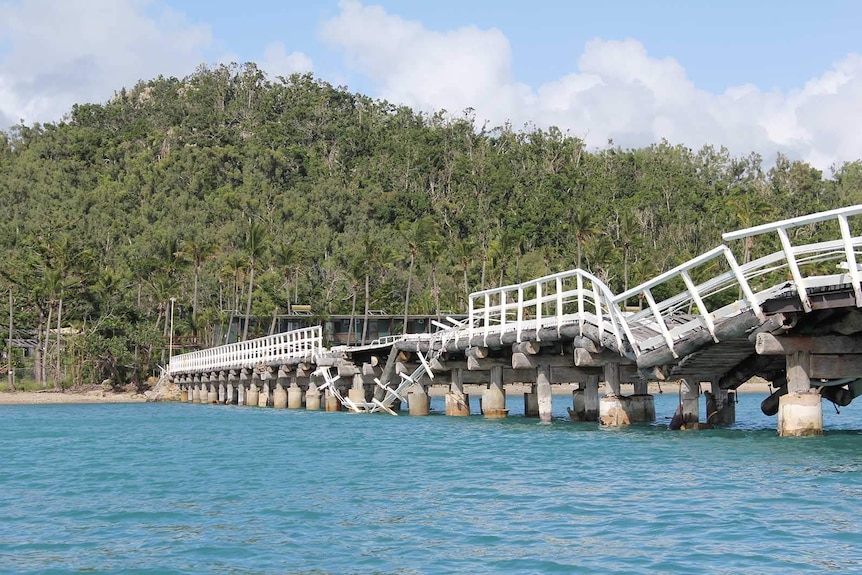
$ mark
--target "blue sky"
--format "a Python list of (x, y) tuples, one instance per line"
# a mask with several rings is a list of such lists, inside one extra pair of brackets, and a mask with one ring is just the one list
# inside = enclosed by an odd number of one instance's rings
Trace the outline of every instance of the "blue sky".
[(858, 33), (862, 2), (824, 0), (820, 2), (752, 0), (646, 2), (642, 0), (496, 2), (488, 0), (440, 0), (433, 2), (398, 0), (247, 1), (139, 0), (0, 0), (0, 128), (17, 122), (56, 121), (76, 102), (107, 100), (119, 88), (159, 74), (183, 77), (201, 63), (256, 61), (271, 77), (304, 70), (335, 84), (427, 111), (445, 109), (454, 116), (472, 107), (479, 123), (548, 126), (553, 124), (599, 148), (610, 139), (622, 146), (643, 146), (664, 138), (696, 148), (706, 144), (725, 146), (737, 156), (756, 150), (770, 162), (778, 151), (823, 168), (862, 158), (862, 50)]
[[(623, 40), (629, 38), (639, 40), (655, 58), (671, 57), (679, 61), (695, 84), (714, 92), (749, 82), (764, 89), (797, 87), (851, 52), (862, 52), (859, 28), (862, 17), (862, 2), (842, 0), (806, 1), (744, 0), (683, 0), (655, 2), (640, 0), (595, 1), (537, 0), (526, 2), (484, 0), (385, 0), (366, 3), (384, 7), (386, 11), (420, 23), (435, 31), (471, 26), (500, 29), (512, 43), (514, 76), (534, 86), (571, 72), (587, 41), (595, 38)], [(299, 2), (295, 1), (250, 0), (242, 3), (243, 10), (237, 11), (235, 1), (215, 0), (210, 2), (178, 1), (169, 3), (195, 22), (206, 23), (212, 28), (215, 42), (210, 57), (218, 59), (219, 51), (236, 53), (253, 60), (271, 41), (282, 40), (290, 51), (299, 50), (312, 57), (322, 76), (348, 75), (339, 53), (320, 40), (320, 24), (338, 13), (338, 1)]]

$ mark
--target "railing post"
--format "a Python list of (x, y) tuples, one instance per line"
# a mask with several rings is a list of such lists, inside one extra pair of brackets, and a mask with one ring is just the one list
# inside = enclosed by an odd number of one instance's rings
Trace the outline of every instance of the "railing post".
[(678, 355), (675, 351), (672, 338), (668, 329), (653, 297), (649, 289), (645, 289), (644, 294), (649, 306), (658, 325), (661, 333), (666, 343), (674, 358), (678, 358)]
[(487, 292), (484, 297), (484, 305), (485, 303), (484, 312), (484, 332), (483, 345), (487, 347), (487, 340), (489, 327), (490, 315), (490, 296)]
[(521, 342), (521, 336), (523, 325), (523, 316), (524, 290), (522, 285), (518, 285), (518, 292), (517, 323), (516, 330), (517, 328), (517, 342)]
[(728, 247), (724, 246), (724, 252), (726, 260), (730, 266), (733, 273), (755, 315), (761, 322), (765, 321), (765, 316), (754, 294), (732, 252)]
[(778, 228), (778, 233), (787, 262), (792, 276), (797, 288), (797, 294), (806, 313), (813, 311), (810, 303), (804, 283), (804, 280), (799, 269), (788, 234), (785, 228)]
[(474, 313), (475, 312), (474, 305), (474, 301), (472, 296), (468, 294), (468, 346), (470, 345), (474, 334), (474, 326), (475, 322)]
[(537, 341), (540, 341), (540, 337), (539, 333), (542, 328), (543, 310), (543, 306), (542, 299), (543, 297), (542, 282), (537, 282), (536, 287), (536, 298), (537, 302), (536, 309), (536, 335)]
[[(579, 335), (583, 337), (583, 327), (585, 322), (584, 311), (583, 281), (583, 279), (580, 269), (577, 271), (577, 287), (578, 309)], [(561, 290), (558, 290), (558, 298), (562, 298), (559, 294)]]
[(842, 214), (838, 218), (843, 241), (848, 268), (848, 272), (852, 280), (857, 307), (862, 307), (862, 285), (859, 284), (862, 279), (856, 261), (855, 252), (852, 242), (852, 236), (848, 221), (847, 216)]
[(719, 341), (715, 334), (715, 328), (713, 320), (687, 270), (683, 270), (681, 273), (683, 280), (691, 296), (698, 308), (700, 314), (706, 324), (708, 330), (714, 341), (718, 343)]
[(597, 325), (599, 333), (600, 342), (603, 336), (604, 332), (604, 316), (601, 305), (601, 299), (599, 294), (598, 287), (594, 280), (592, 283), (593, 288), (592, 290), (596, 314), (598, 320)]

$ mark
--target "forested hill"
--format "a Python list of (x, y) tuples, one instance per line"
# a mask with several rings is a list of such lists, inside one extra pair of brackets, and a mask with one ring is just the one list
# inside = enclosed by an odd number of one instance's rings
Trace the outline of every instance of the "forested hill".
[[(862, 162), (842, 165), (828, 178), (809, 165), (784, 158), (735, 157), (717, 146), (694, 150), (662, 142), (646, 148), (587, 150), (581, 140), (553, 129), (505, 126), (476, 129), (469, 112), (424, 114), (339, 89), (307, 75), (269, 81), (254, 65), (202, 68), (186, 79), (159, 78), (119, 91), (109, 103), (76, 105), (61, 123), (18, 127), (0, 135), (0, 244), (5, 255), (1, 281), (15, 299), (15, 327), (46, 333), (47, 324), (82, 329), (84, 335), (59, 347), (63, 365), (85, 368), (71, 373), (134, 378), (148, 371), (163, 352), (170, 298), (176, 298), (175, 332), (211, 337), (212, 327), (249, 308), (261, 327), (247, 337), (261, 335), (273, 313), (284, 313), (290, 303), (310, 304), (316, 314), (365, 313), (368, 308), (402, 314), (408, 297), (410, 313), (464, 310), (466, 293), (580, 266), (606, 279), (617, 292), (721, 243), (720, 232), (862, 201)], [(57, 350), (42, 343), (44, 365)]]

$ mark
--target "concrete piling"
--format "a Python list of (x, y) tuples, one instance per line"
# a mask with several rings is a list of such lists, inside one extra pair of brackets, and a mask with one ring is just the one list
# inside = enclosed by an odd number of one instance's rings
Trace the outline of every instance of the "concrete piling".
[(281, 382), (276, 383), (276, 389), (274, 390), (272, 400), (274, 408), (279, 409), (283, 409), (287, 408), (288, 397), (286, 391), (283, 386)]
[(464, 393), (463, 380), (463, 370), (460, 368), (456, 368), (451, 371), (451, 377), (450, 392), (445, 395), (445, 405), (446, 415), (453, 416), (470, 416), (469, 397)]
[(505, 418), (509, 415), (506, 406), (506, 398), (503, 386), (503, 371), (501, 366), (492, 366), (490, 369), (489, 386), (485, 391), (482, 398), (482, 409), (483, 413), (486, 418)]
[(620, 370), (618, 363), (608, 363), (603, 366), (604, 380), (607, 388), (606, 395), (599, 400), (599, 421), (602, 426), (615, 427), (630, 425), (632, 422), (630, 416), (630, 401), (628, 397), (623, 397), (621, 393)]
[(287, 407), (290, 409), (298, 409), (302, 407), (303, 399), (303, 393), (301, 388), (297, 384), (294, 377), (294, 379), (287, 390)]
[(786, 356), (787, 394), (779, 398), (778, 425), (778, 434), (783, 437), (814, 436), (823, 434), (822, 403), (820, 394), (811, 388), (810, 372), (810, 353), (806, 351), (796, 351)]
[(538, 413), (541, 423), (550, 423), (552, 419), (552, 393), (550, 381), (550, 365), (539, 365), (537, 369), (537, 382), (536, 386)]
[(325, 394), (325, 408), (327, 412), (334, 412), (341, 411), (342, 407), (341, 403), (335, 395), (331, 390), (327, 388)]
[(430, 398), (424, 385), (417, 383), (409, 388), (407, 397), (409, 414), (416, 416), (427, 416), (430, 412)]
[(255, 382), (252, 380), (249, 385), (249, 387), (246, 391), (245, 397), (246, 401), (245, 405), (252, 407), (257, 407), (259, 400), (260, 392)]

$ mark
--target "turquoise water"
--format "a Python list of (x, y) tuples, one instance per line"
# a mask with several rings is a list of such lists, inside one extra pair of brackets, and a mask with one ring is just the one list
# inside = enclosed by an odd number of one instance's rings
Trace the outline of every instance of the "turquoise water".
[[(862, 432), (862, 407), (854, 405), (837, 414), (825, 403), (825, 437), (797, 439), (775, 437), (775, 419), (759, 415), (759, 396), (742, 396), (735, 428), (721, 431), (671, 432), (665, 429), (677, 398), (668, 394), (655, 398), (660, 421), (653, 425), (615, 431), (564, 421), (566, 398), (555, 397), (555, 422), (550, 426), (516, 416), (503, 421), (435, 416), (420, 418), (173, 404), (0, 406), (0, 573), (231, 573), (235, 574), (328, 573), (779, 573), (862, 572), (862, 559), (857, 548), (862, 541)], [(435, 399), (431, 406), (442, 411), (442, 401)], [(512, 412), (523, 408), (513, 399)]]

